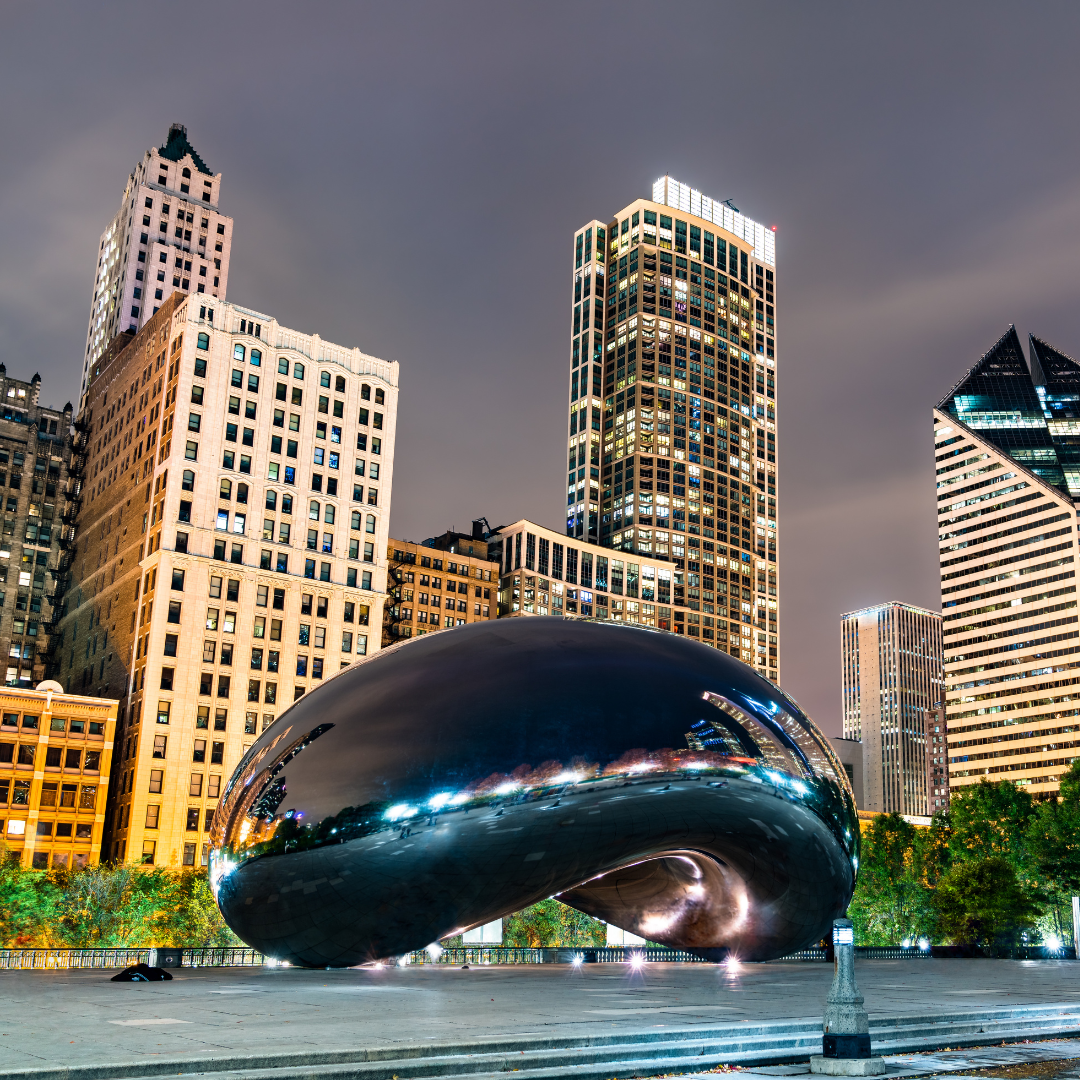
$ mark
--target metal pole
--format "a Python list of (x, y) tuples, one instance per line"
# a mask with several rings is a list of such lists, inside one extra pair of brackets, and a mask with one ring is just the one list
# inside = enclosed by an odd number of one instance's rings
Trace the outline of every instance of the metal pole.
[(849, 919), (838, 919), (833, 922), (834, 976), (827, 998), (823, 1021), (823, 1055), (811, 1057), (811, 1072), (831, 1075), (858, 1076), (880, 1075), (885, 1072), (884, 1059), (872, 1057), (868, 1017), (862, 996), (855, 981), (854, 961), (853, 926)]
[(1074, 951), (1075, 958), (1080, 959), (1080, 896), (1074, 896), (1071, 898), (1072, 908)]

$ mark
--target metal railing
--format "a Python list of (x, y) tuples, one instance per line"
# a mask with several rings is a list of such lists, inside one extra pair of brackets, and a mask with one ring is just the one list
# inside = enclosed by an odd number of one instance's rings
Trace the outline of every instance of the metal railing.
[(268, 962), (263, 953), (247, 947), (182, 949), (117, 947), (89, 949), (0, 949), (0, 970), (48, 970), (94, 968), (113, 968), (120, 969), (140, 963), (172, 967), (237, 966), (260, 966)]
[(0, 970), (25, 969), (122, 968), (142, 962), (149, 962), (151, 949), (147, 948), (101, 948), (97, 949), (0, 949)]

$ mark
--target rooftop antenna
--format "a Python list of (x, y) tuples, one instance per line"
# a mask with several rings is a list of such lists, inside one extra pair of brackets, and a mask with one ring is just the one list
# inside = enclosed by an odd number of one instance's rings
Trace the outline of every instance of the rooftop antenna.
[(732, 199), (728, 198), (723, 201), (723, 205), (729, 207), (733, 212), (738, 213), (740, 212), (734, 204)]

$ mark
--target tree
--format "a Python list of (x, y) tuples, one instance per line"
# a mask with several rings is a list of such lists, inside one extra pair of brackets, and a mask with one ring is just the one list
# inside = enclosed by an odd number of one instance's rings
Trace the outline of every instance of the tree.
[(523, 947), (559, 946), (564, 947), (592, 947), (603, 946), (606, 942), (606, 927), (604, 923), (589, 916), (550, 897), (504, 919), (503, 940), (505, 945)]
[(1037, 893), (1022, 884), (1011, 862), (1002, 855), (994, 855), (986, 858), (965, 859), (954, 864), (939, 880), (934, 898), (939, 934), (953, 943), (1000, 947), (1005, 946), (1014, 947), (1021, 929), (1032, 926), (1040, 911)]
[(20, 864), (20, 851), (10, 851), (0, 840), (0, 947), (22, 948), (48, 944), (55, 918), (55, 910), (59, 892), (54, 882), (44, 873), (24, 870)]
[(861, 944), (894, 944), (921, 936), (929, 927), (928, 889), (920, 878), (917, 854), (917, 830), (898, 813), (878, 815), (862, 835), (862, 852), (855, 894), (847, 912), (854, 924), (857, 940)]
[(984, 779), (977, 784), (957, 789), (951, 795), (949, 813), (951, 832), (949, 847), (952, 860), (973, 859), (981, 860), (997, 856), (1005, 858), (1017, 873), (1024, 874), (1029, 868), (1029, 854), (1027, 848), (1028, 829), (1035, 808), (1029, 792), (1010, 781), (991, 782)]

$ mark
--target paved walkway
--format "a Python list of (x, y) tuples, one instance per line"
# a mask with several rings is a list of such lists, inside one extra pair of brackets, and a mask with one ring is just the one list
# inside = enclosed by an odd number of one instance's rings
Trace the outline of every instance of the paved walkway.
[[(821, 962), (738, 966), (657, 963), (634, 971), (627, 965), (535, 965), (462, 969), (432, 966), (324, 971), (258, 968), (176, 970), (173, 982), (152, 984), (110, 983), (108, 971), (0, 972), (0, 1073), (14, 1069), (234, 1053), (265, 1053), (362, 1047), (390, 1047), (429, 1039), (447, 1042), (520, 1035), (574, 1036), (744, 1021), (820, 1017), (833, 968)], [(926, 1014), (991, 1006), (1075, 1002), (1080, 985), (1080, 963), (1063, 961), (906, 960), (860, 962), (856, 973), (871, 1016)]]

